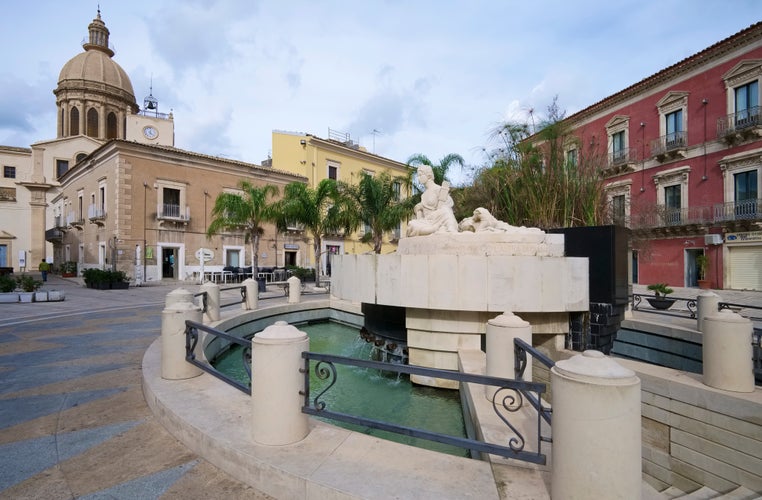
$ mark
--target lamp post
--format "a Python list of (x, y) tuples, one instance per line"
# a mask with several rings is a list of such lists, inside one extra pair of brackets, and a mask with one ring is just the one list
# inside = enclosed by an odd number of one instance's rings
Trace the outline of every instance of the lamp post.
[(144, 254), (143, 263), (143, 281), (146, 281), (147, 277), (146, 273), (147, 265), (147, 260), (145, 257), (147, 246), (147, 185), (148, 185), (146, 181), (143, 181), (144, 191), (143, 216), (143, 250)]

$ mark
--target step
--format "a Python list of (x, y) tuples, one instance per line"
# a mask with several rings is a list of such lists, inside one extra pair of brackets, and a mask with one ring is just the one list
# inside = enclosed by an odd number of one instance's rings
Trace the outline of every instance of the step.
[(686, 493), (678, 488), (671, 485), (670, 487), (662, 491), (661, 493), (666, 499), (678, 498), (686, 495)]
[(704, 486), (700, 488), (682, 496), (677, 498), (681, 499), (690, 500), (710, 500), (715, 498), (721, 494), (710, 488)]
[(762, 499), (762, 496), (747, 488), (741, 486), (731, 491), (716, 497), (716, 500), (758, 500)]

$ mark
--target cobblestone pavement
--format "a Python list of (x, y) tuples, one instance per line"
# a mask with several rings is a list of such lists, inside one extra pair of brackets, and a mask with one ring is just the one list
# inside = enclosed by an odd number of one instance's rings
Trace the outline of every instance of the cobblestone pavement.
[(182, 285), (156, 286), (109, 291), (88, 290), (75, 281), (51, 277), (45, 288), (66, 291), (66, 301), (28, 304), (0, 304), (0, 471), (0, 498), (67, 499), (237, 498), (265, 499), (270, 497), (239, 482), (192, 453), (156, 422), (143, 397), (141, 385), (141, 362), (145, 350), (160, 335), (160, 315), (166, 293)]
[[(144, 400), (141, 387), (141, 362), (145, 350), (160, 335), (160, 315), (167, 292), (179, 287), (195, 290), (196, 286), (181, 283), (108, 291), (87, 290), (80, 281), (51, 276), (44, 289), (65, 291), (66, 299), (61, 302), (22, 304), (0, 304), (0, 479), (0, 498), (68, 499), (237, 498), (265, 499), (270, 497), (235, 480), (191, 452), (169, 434), (155, 420)], [(718, 291), (723, 301), (762, 305), (762, 293)], [(691, 298), (699, 292), (694, 289), (675, 289), (675, 297)], [(265, 294), (275, 301), (285, 301), (280, 290)], [(643, 286), (635, 285), (634, 292), (651, 294)], [(654, 321), (672, 322), (669, 317), (658, 316)]]

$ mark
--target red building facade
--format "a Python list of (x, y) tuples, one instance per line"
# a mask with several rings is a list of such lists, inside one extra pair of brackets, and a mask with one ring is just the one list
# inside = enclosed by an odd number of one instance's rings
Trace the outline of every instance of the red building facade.
[(698, 286), (700, 277), (713, 288), (762, 290), (762, 122), (760, 114), (760, 90), (762, 86), (762, 23), (758, 23), (631, 86), (565, 119), (575, 137), (564, 146), (568, 161), (577, 162), (587, 155), (605, 156), (603, 174), (610, 221), (631, 228), (631, 273), (633, 282), (645, 284), (665, 282), (672, 286)]

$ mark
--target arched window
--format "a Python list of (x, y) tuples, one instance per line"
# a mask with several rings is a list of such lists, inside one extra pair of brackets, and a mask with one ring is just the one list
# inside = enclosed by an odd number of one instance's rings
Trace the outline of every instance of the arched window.
[(80, 153), (76, 155), (76, 162), (78, 163), (84, 159), (87, 155), (84, 153)]
[(70, 112), (69, 136), (79, 135), (80, 131), (79, 130), (79, 113), (78, 108), (74, 107), (73, 107)]
[(110, 112), (107, 117), (107, 130), (106, 139), (113, 139), (117, 138), (117, 118), (114, 112)]
[(87, 132), (87, 136), (94, 137), (98, 137), (98, 131), (99, 127), (98, 122), (98, 114), (95, 108), (90, 108), (87, 112), (87, 121), (86, 126)]

